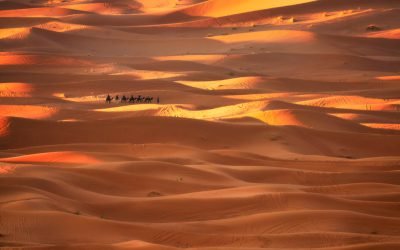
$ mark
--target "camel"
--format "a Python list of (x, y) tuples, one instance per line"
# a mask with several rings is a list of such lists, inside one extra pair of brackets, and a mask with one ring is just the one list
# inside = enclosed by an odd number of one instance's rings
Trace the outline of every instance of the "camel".
[(112, 97), (108, 94), (106, 98), (106, 103), (110, 104), (112, 102), (113, 98), (114, 97)]
[(127, 98), (124, 94), (121, 99), (121, 103), (126, 103), (127, 102)]
[[(135, 98), (132, 94), (130, 97), (128, 97), (124, 95), (121, 97), (120, 98), (117, 94), (114, 99), (114, 97), (112, 97), (108, 94), (106, 98), (106, 103), (110, 103), (109, 104), (115, 99), (116, 101), (120, 101), (120, 103), (128, 103), (126, 102), (133, 103), (152, 103), (154, 98), (149, 96), (143, 96), (139, 95)], [(159, 97), (156, 98), (158, 104), (160, 101)]]

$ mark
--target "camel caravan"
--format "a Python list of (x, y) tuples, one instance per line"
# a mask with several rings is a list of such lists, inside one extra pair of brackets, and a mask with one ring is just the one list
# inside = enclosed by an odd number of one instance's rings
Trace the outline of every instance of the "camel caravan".
[[(154, 98), (149, 96), (143, 96), (139, 95), (136, 97), (135, 98), (132, 94), (130, 97), (128, 97), (124, 95), (121, 97), (118, 96), (120, 95), (115, 95), (117, 96), (113, 97), (108, 94), (106, 98), (106, 103), (111, 104), (113, 101), (121, 103), (145, 103), (149, 104), (152, 103)], [(157, 102), (158, 105), (160, 102), (160, 100), (158, 96), (156, 100)]]

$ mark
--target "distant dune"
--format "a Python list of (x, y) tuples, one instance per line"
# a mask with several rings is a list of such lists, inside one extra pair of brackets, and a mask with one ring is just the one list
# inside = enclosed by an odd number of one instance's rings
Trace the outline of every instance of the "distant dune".
[[(166, 250), (259, 250), (263, 249), (374, 250), (400, 249), (400, 18), (400, 0), (104, 0), (100, 1), (82, 0), (0, 0), (0, 249), (74, 250), (101, 249)], [(109, 104), (105, 102), (108, 95), (113, 98)], [(132, 101), (121, 102), (123, 95)]]

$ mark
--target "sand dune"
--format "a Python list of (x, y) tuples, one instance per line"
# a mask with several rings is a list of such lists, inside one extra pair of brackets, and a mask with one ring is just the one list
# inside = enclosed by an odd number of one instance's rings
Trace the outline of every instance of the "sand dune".
[(261, 3), (253, 0), (245, 2), (240, 2), (228, 0), (212, 0), (192, 6), (184, 10), (184, 13), (195, 16), (200, 16), (217, 17), (226, 16), (253, 11), (280, 7), (299, 4), (307, 2), (310, 2), (310, 0), (287, 0), (278, 2), (270, 1), (265, 1)]
[(29, 96), (32, 91), (33, 91), (33, 87), (31, 85), (24, 83), (1, 83), (0, 86), (0, 96), (5, 97), (11, 97), (9, 96), (16, 97), (22, 97)]
[(69, 152), (58, 152), (56, 153), (49, 153), (33, 155), (26, 155), (18, 157), (5, 158), (1, 158), (1, 161), (4, 162), (16, 163), (20, 162), (31, 163), (39, 162), (44, 163), (78, 163), (83, 164), (94, 163), (98, 163), (99, 161), (92, 157), (80, 154), (76, 154)]
[(367, 133), (368, 129), (362, 127), (358, 124), (353, 122), (335, 118), (336, 117), (316, 112), (300, 110), (275, 110), (256, 115), (256, 117), (271, 125), (291, 125), (325, 130), (344, 131), (356, 131), (360, 132), (365, 131)]
[(53, 56), (38, 56), (34, 55), (14, 54), (10, 54), (6, 53), (0, 55), (0, 65), (5, 66), (10, 65), (14, 66), (15, 65), (24, 65), (45, 66), (49, 67), (54, 66), (63, 66), (61, 67), (72, 66), (77, 67), (81, 66), (90, 65), (90, 62), (82, 60), (77, 60), (73, 58)]
[(1, 9), (3, 10), (7, 10), (24, 9), (32, 6), (25, 4), (21, 2), (13, 1), (5, 1), (7, 0), (0, 2)]
[[(336, 250), (377, 250), (400, 249), (400, 79), (399, 20), (400, 2), (396, 0), (106, 0), (99, 1), (82, 0), (0, 0), (0, 249), (55, 249), (220, 250), (303, 249)], [(107, 96), (152, 97), (152, 103), (104, 102)]]
[[(116, 55), (154, 56), (162, 54), (167, 55), (173, 55), (187, 53), (192, 50), (200, 52), (210, 51), (209, 50), (217, 52), (223, 49), (223, 44), (218, 42), (204, 39), (187, 39), (183, 40), (179, 39), (170, 39), (165, 42), (169, 44), (169, 50), (159, 51), (153, 50), (156, 48), (158, 40), (152, 39), (144, 39), (132, 40), (128, 39), (100, 38), (97, 39), (96, 43), (93, 42), (91, 37), (52, 31), (35, 27), (30, 29), (29, 35), (21, 41), (22, 45), (33, 43), (32, 45), (36, 44), (39, 48), (43, 47), (42, 41), (46, 42), (48, 47), (60, 47), (75, 52), (81, 52), (85, 50), (91, 55), (111, 56)], [(21, 46), (17, 43), (4, 40), (0, 42), (3, 43), (8, 47), (13, 48)], [(111, 51), (109, 48), (114, 44), (119, 44), (118, 47)], [(207, 48), (202, 47), (206, 44), (208, 44)]]
[(177, 82), (184, 85), (196, 88), (208, 90), (213, 90), (234, 89), (249, 89), (256, 88), (257, 83), (261, 82), (263, 80), (258, 77), (242, 77), (238, 78), (232, 78), (223, 80), (215, 81), (207, 81), (203, 82), (195, 81), (183, 81)]
[(369, 37), (383, 38), (394, 39), (400, 39), (400, 30), (398, 29), (392, 29), (392, 30), (376, 32), (372, 34), (369, 35)]
[[(399, 13), (398, 9), (386, 8), (388, 9), (372, 10), (352, 16), (346, 19), (338, 19), (331, 22), (318, 24), (314, 25), (312, 29), (320, 31), (329, 30), (329, 33), (342, 34), (346, 34), (357, 35), (369, 37), (379, 37), (379, 35), (375, 36), (375, 34), (383, 33), (383, 34), (392, 28), (395, 28), (397, 24), (393, 21), (393, 17), (397, 16)], [(367, 27), (371, 25), (377, 26), (382, 31), (368, 31)]]
[(130, 5), (127, 1), (124, 4), (121, 0), (119, 4), (118, 1), (115, 3), (111, 1), (110, 0), (107, 4), (106, 2), (100, 3), (102, 2), (96, 3), (81, 3), (75, 4), (63, 5), (63, 8), (68, 8), (66, 9), (88, 12), (106, 14), (120, 14), (137, 13), (136, 9), (140, 6), (134, 2)]
[(21, 105), (0, 105), (0, 110), (1, 108), (0, 115), (3, 116), (8, 116), (19, 117), (37, 119), (44, 119), (51, 116), (57, 112), (57, 109), (52, 107), (37, 106)]
[[(293, 5), (289, 5), (276, 8), (268, 8), (269, 1), (265, 2), (259, 6), (266, 4), (266, 8), (255, 8), (255, 4), (253, 8), (248, 8), (248, 11), (241, 12), (241, 11), (226, 13), (229, 15), (210, 18), (205, 18), (189, 23), (190, 26), (201, 27), (206, 27), (211, 25), (232, 27), (233, 26), (255, 27), (258, 25), (289, 25), (301, 23), (310, 24), (318, 24), (326, 22), (329, 25), (333, 21), (343, 21), (344, 17), (351, 18), (360, 14), (364, 14), (372, 9), (376, 12), (394, 9), (398, 8), (398, 2), (393, 0), (377, 1), (378, 0), (370, 1), (361, 0), (357, 1), (337, 1), (333, 3), (327, 0), (317, 1), (291, 1), (293, 3), (300, 3)], [(185, 17), (179, 14), (174, 16), (169, 16), (169, 21), (176, 22), (181, 21)], [(193, 8), (201, 13), (202, 8)], [(178, 26), (186, 26), (189, 24), (178, 24)], [(247, 5), (251, 5), (255, 1), (250, 1)], [(225, 13), (224, 8), (220, 13)], [(283, 3), (288, 3), (289, 1), (283, 1)], [(329, 30), (322, 33), (329, 33)], [(385, 17), (381, 20), (387, 20)], [(335, 33), (332, 28), (332, 33)], [(350, 23), (352, 21), (346, 20)], [(216, 9), (221, 10), (222, 8)]]
[(26, 17), (24, 16), (31, 17), (40, 17), (53, 16), (51, 17), (58, 16), (65, 16), (70, 15), (77, 14), (81, 13), (79, 11), (75, 11), (63, 8), (30, 8), (26, 9), (22, 9), (4, 10), (0, 11), (0, 15), (3, 17)]
[[(393, 104), (398, 103), (396, 101), (383, 99), (373, 98), (368, 98), (356, 96), (334, 96), (315, 100), (309, 100), (301, 103), (301, 104), (308, 105), (316, 106), (331, 107), (344, 108), (356, 110), (371, 110), (373, 109), (378, 110), (382, 110), (386, 107), (390, 110), (389, 106)], [(395, 107), (391, 108), (391, 109), (395, 110)]]

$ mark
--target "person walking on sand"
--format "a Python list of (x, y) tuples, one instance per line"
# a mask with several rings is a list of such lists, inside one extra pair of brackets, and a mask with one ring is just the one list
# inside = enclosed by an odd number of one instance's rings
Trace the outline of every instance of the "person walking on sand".
[(160, 98), (158, 96), (157, 98), (157, 104), (161, 103), (160, 102)]
[(118, 101), (119, 101), (119, 95), (116, 95), (115, 100)]

